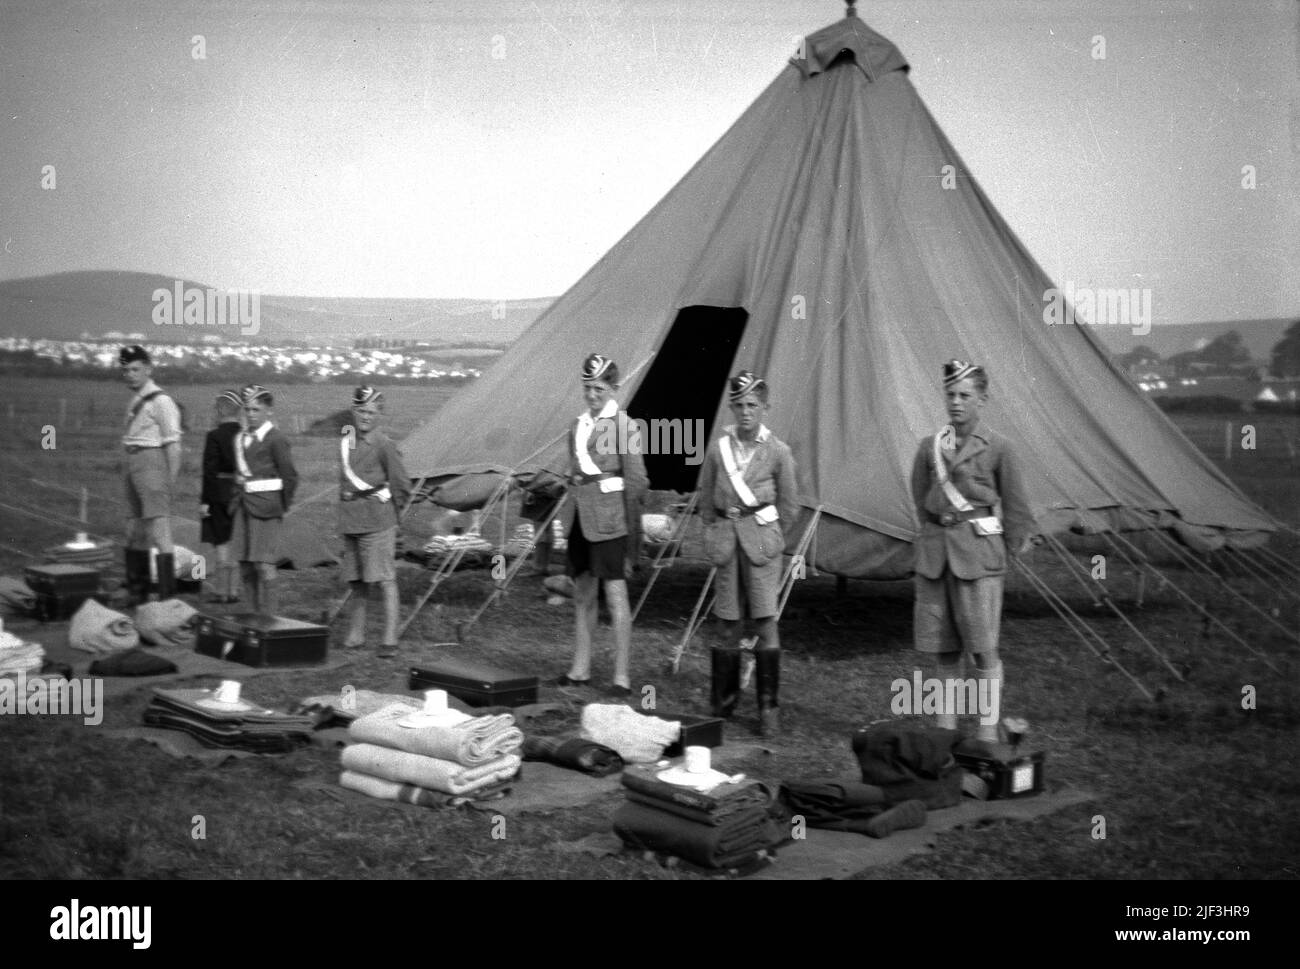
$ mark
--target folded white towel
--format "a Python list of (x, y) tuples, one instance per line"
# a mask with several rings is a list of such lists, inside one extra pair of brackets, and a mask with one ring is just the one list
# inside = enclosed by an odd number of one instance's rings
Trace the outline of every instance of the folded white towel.
[(70, 647), (100, 656), (107, 655), (139, 646), (141, 636), (132, 620), (122, 613), (109, 609), (93, 599), (87, 599), (71, 618), (68, 634)]

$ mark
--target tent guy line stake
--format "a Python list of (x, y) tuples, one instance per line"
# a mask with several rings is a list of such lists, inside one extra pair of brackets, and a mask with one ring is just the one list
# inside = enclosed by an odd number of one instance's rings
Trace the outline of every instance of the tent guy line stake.
[[(1207, 620), (1215, 624), (1240, 644), (1248, 652), (1259, 658), (1274, 672), (1281, 672), (1268, 657), (1246, 641), (1207, 609), (1179, 587), (1177, 583), (1149, 562), (1139, 563), (1130, 558), (1115, 542), (1114, 538), (1107, 532), (1101, 532), (1102, 536), (1122, 558), (1138, 567), (1144, 564), (1154, 575), (1186, 601)], [(1141, 554), (1135, 546), (1130, 546), (1136, 553)]]
[[(1218, 582), (1221, 588), (1240, 601), (1249, 609), (1257, 614), (1267, 622), (1282, 631), (1289, 638), (1297, 638), (1297, 633), (1278, 622), (1248, 599), (1230, 586), (1225, 579), (1206, 564), (1182, 549), (1160, 529), (1153, 529), (1156, 539), (1167, 547), (1185, 564), (1190, 562), (1194, 570), (1207, 574)], [(1131, 545), (1120, 536), (1116, 536), (1127, 545)]]
[[(1122, 665), (1103, 638), (1094, 630), (1051, 590), (1049, 586), (1016, 557), (1012, 557), (1011, 562), (1029, 580), (1031, 584), (1075, 633), (1079, 634), (1062, 613), (1062, 608), (1067, 613), (1104, 646), (1104, 652), (1099, 652), (1095, 646), (1084, 637), (1079, 636), (1102, 662), (1111, 664), (1121, 671), (1148, 701), (1155, 702), (1155, 698), (1139, 680)], [(1053, 599), (1059, 601), (1060, 607), (1055, 603)]]
[[(1101, 600), (1156, 656), (1179, 682), (1185, 682), (1185, 677), (1173, 664), (1136, 626), (1115, 604), (1108, 591), (1102, 589)], [(1067, 569), (1079, 569), (1091, 578), (1090, 574), (1071, 556), (1067, 552), (1056, 537), (1048, 534), (1046, 540), (1066, 564)]]
[[(517, 556), (511, 564), (502, 580), (494, 585), (493, 589), (471, 618), (460, 625), (459, 630), (461, 636), (478, 621), (487, 609), (504, 595), (513, 580), (531, 557), (531, 550)], [(559, 497), (554, 507), (537, 527), (538, 533), (550, 528), (567, 501), (569, 496), (567, 492)], [(507, 519), (503, 513), (503, 522)], [(504, 555), (504, 541), (502, 547)]]
[(710, 598), (706, 607), (705, 601), (713, 585), (717, 572), (717, 566), (713, 566), (710, 570), (702, 587), (693, 611), (689, 619), (682, 637), (674, 649), (669, 661), (669, 671), (672, 675), (679, 671), (681, 660), (691, 640), (696, 634), (707, 616), (708, 611), (716, 597)]

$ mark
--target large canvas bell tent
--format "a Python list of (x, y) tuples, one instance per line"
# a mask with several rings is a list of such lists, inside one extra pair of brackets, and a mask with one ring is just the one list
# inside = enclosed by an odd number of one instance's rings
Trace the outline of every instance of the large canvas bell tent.
[[(1244, 497), (1111, 362), (1095, 336), (1084, 326), (1044, 323), (1044, 294), (1054, 286), (996, 211), (909, 83), (907, 62), (892, 43), (851, 16), (807, 37), (804, 47), (759, 98), (657, 206), (519, 338), (485, 376), (465, 388), (403, 445), (409, 468), (440, 503), (462, 508), (482, 503), (506, 474), (524, 483), (567, 468), (565, 431), (580, 408), (579, 363), (590, 351), (612, 355), (631, 376), (619, 395), (633, 418), (701, 420), (713, 434), (726, 422), (725, 378), (743, 366), (766, 376), (772, 391), (771, 427), (793, 447), (804, 523), (820, 508), (809, 558), (821, 570), (852, 577), (895, 578), (909, 574), (916, 523), (907, 481), (918, 440), (944, 423), (939, 371), (946, 358), (959, 357), (987, 364), (993, 385), (984, 420), (1011, 439), (1022, 456), (1042, 530), (1168, 527), (1192, 545), (1255, 544), (1273, 530), (1273, 520)], [(692, 492), (698, 466), (672, 455), (647, 457), (653, 487)], [(793, 547), (802, 526), (787, 529)]]

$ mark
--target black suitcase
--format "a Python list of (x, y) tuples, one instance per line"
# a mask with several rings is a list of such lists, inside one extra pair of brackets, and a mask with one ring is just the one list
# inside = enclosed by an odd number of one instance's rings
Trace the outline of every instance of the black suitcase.
[(40, 621), (67, 620), (79, 609), (86, 599), (94, 597), (99, 589), (101, 574), (99, 570), (71, 564), (49, 564), (25, 567), (24, 580), (37, 596), (33, 614)]
[(986, 756), (954, 750), (955, 760), (965, 771), (980, 779), (988, 788), (987, 799), (1006, 799), (1037, 795), (1044, 790), (1044, 771), (1045, 753), (1041, 751), (1024, 753), (1003, 751), (1001, 756)]
[(683, 756), (686, 746), (700, 746), (715, 748), (723, 745), (723, 718), (685, 714), (652, 714), (665, 720), (680, 722), (682, 726), (680, 739), (664, 751), (664, 756), (671, 758)]
[(328, 653), (328, 627), (292, 619), (253, 613), (243, 613), (223, 616), (200, 615), (196, 638), (196, 651), (202, 654), (254, 667), (318, 665), (326, 661)]
[(517, 706), (537, 702), (540, 678), (500, 669), (480, 662), (445, 656), (423, 667), (410, 668), (409, 688), (413, 690), (441, 689), (472, 706)]

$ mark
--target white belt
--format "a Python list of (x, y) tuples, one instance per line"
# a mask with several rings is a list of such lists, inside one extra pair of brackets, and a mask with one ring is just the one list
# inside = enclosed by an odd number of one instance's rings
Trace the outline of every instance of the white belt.
[(243, 486), (246, 493), (251, 493), (283, 491), (283, 483), (281, 478), (267, 478), (265, 479), (254, 479), (245, 481)]
[(624, 491), (624, 481), (622, 477), (618, 476), (615, 476), (603, 479), (598, 482), (601, 493), (615, 493)]

